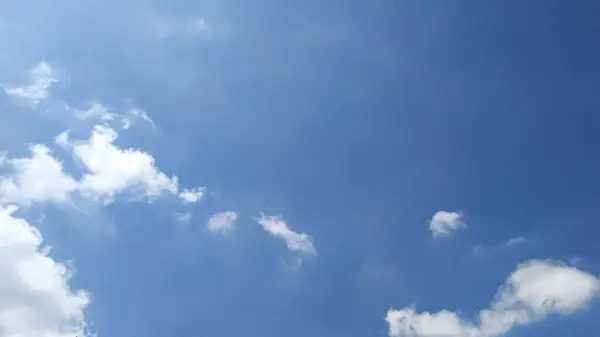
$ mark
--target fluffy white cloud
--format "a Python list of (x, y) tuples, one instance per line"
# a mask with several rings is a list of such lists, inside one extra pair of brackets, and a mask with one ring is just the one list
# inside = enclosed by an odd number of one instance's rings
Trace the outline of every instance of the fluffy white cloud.
[(90, 302), (90, 296), (84, 291), (76, 291), (70, 288), (69, 283), (71, 272), (67, 264), (55, 261), (49, 255), (49, 250), (41, 247), (42, 237), (39, 231), (23, 219), (12, 217), (16, 207), (12, 206), (4, 207), (0, 205), (0, 336), (7, 337), (66, 337), (85, 336), (85, 323), (84, 310)]
[(208, 224), (208, 228), (210, 231), (217, 232), (226, 233), (231, 231), (234, 229), (235, 221), (237, 220), (238, 214), (233, 211), (226, 211), (224, 212), (220, 212), (215, 214), (209, 219)]
[(52, 157), (50, 150), (46, 146), (37, 144), (30, 147), (32, 158), (26, 158), (6, 159), (3, 161), (11, 167), (11, 176), (0, 177), (0, 201), (7, 203), (29, 204), (32, 202), (64, 202), (68, 200), (71, 192), (78, 188), (78, 183), (70, 176), (64, 172), (62, 163)]
[(316, 250), (313, 244), (313, 240), (311, 236), (307, 234), (294, 232), (283, 220), (281, 217), (275, 216), (267, 216), (263, 215), (257, 219), (258, 223), (268, 232), (274, 236), (283, 239), (290, 250), (316, 255)]
[(600, 295), (600, 279), (590, 274), (555, 261), (547, 260), (531, 260), (520, 265), (508, 278), (506, 282), (501, 288), (488, 309), (480, 310), (475, 324), (461, 319), (457, 313), (445, 310), (434, 313), (423, 312), (419, 313), (411, 306), (400, 310), (389, 309), (386, 317), (389, 327), (389, 335), (393, 337), (490, 337), (503, 335), (515, 326), (535, 323), (552, 314), (568, 315), (579, 309), (585, 308), (593, 298)]
[(71, 141), (67, 132), (57, 136), (57, 142), (70, 149), (77, 162), (81, 164), (86, 172), (79, 182), (79, 191), (85, 196), (94, 199), (102, 199), (108, 202), (112, 200), (114, 196), (126, 190), (136, 190), (150, 198), (157, 197), (164, 193), (176, 194), (178, 190), (178, 182), (176, 177), (170, 178), (155, 166), (155, 159), (148, 153), (135, 149), (120, 149), (112, 143), (118, 138), (117, 132), (107, 126), (96, 126), (93, 130), (90, 138), (86, 141)]
[(466, 224), (461, 220), (461, 213), (455, 212), (437, 211), (430, 220), (429, 224), (429, 228), (432, 233), (433, 237), (445, 236), (450, 234), (453, 231), (466, 227)]
[(28, 104), (34, 106), (38, 104), (49, 97), (49, 89), (53, 83), (58, 81), (57, 73), (46, 61), (42, 61), (30, 70), (30, 84), (26, 86), (16, 87), (8, 86), (4, 86), (4, 90), (8, 95), (24, 101)]
[(205, 191), (205, 187), (200, 187), (198, 188), (188, 189), (184, 189), (183, 191), (179, 193), (178, 197), (180, 198), (183, 204), (188, 204), (201, 202), (204, 196)]

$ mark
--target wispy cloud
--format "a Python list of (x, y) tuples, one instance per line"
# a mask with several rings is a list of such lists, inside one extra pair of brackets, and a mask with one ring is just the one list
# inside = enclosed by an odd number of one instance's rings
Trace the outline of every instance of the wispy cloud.
[(313, 239), (310, 235), (303, 233), (298, 233), (292, 230), (280, 216), (265, 216), (263, 213), (260, 218), (256, 219), (258, 223), (262, 226), (264, 230), (268, 232), (272, 235), (285, 241), (288, 249), (313, 255), (316, 255), (316, 250), (313, 244)]
[(49, 89), (53, 83), (58, 82), (58, 76), (57, 71), (50, 66), (46, 61), (42, 61), (30, 70), (30, 84), (23, 86), (7, 86), (3, 85), (4, 90), (8, 95), (24, 101), (31, 106), (35, 106), (50, 96)]
[(508, 250), (527, 243), (531, 240), (521, 236), (517, 236), (509, 239), (497, 245), (490, 246), (486, 246), (479, 244), (474, 246), (471, 252), (470, 258), (478, 259)]
[(184, 213), (178, 212), (180, 213), (175, 213), (175, 217), (176, 221), (182, 224), (189, 224), (191, 221), (193, 216), (191, 212), (182, 212)]

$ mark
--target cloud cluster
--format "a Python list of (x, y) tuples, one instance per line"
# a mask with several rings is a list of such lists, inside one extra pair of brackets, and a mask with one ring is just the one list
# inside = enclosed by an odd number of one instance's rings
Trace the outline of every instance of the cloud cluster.
[(389, 327), (389, 335), (393, 337), (491, 337), (503, 335), (518, 325), (528, 325), (539, 321), (553, 314), (568, 315), (587, 306), (591, 300), (600, 294), (600, 279), (588, 273), (552, 260), (531, 260), (518, 266), (497, 293), (489, 308), (480, 311), (474, 323), (463, 319), (455, 312), (444, 310), (434, 313), (425, 312), (419, 313), (412, 307), (407, 307), (400, 310), (389, 309), (386, 317)]
[(0, 206), (0, 335), (7, 337), (73, 337), (86, 335), (86, 325), (83, 312), (90, 302), (89, 293), (72, 289), (69, 285), (71, 270), (67, 264), (55, 261), (48, 255), (49, 249), (41, 246), (42, 238), (40, 232), (25, 220), (12, 216), (17, 209), (13, 206)]

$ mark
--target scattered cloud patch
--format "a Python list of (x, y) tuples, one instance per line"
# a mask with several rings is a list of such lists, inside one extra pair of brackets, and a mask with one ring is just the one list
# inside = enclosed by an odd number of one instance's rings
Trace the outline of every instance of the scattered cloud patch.
[(220, 212), (213, 215), (208, 221), (208, 229), (213, 232), (217, 232), (226, 233), (230, 232), (234, 229), (235, 223), (238, 217), (237, 213), (233, 211), (227, 211), (223, 212)]
[(264, 230), (274, 236), (284, 240), (289, 250), (315, 255), (316, 255), (316, 250), (313, 244), (313, 239), (310, 235), (303, 233), (298, 233), (292, 230), (284, 221), (280, 216), (265, 216), (263, 213), (260, 218), (256, 219), (258, 223), (262, 226)]
[(198, 187), (200, 188), (186, 189), (185, 189), (181, 192), (178, 195), (184, 205), (185, 204), (197, 203), (201, 202), (204, 197), (205, 192), (206, 188), (204, 187)]
[(43, 145), (38, 144), (30, 146), (31, 158), (25, 158), (5, 159), (4, 162), (10, 167), (11, 175), (0, 177), (0, 201), (6, 203), (14, 203), (27, 205), (33, 202), (51, 202), (62, 203), (68, 201), (70, 197), (70, 193), (78, 188), (78, 184), (76, 180), (64, 172), (62, 163), (53, 157), (49, 148)]
[(429, 228), (434, 238), (435, 237), (446, 236), (451, 234), (452, 232), (462, 228), (466, 228), (466, 224), (462, 220), (462, 216), (459, 212), (455, 212), (437, 211), (430, 220), (429, 224)]
[(4, 89), (7, 95), (23, 101), (31, 106), (35, 106), (50, 96), (49, 89), (52, 85), (54, 83), (58, 81), (58, 76), (57, 71), (50, 66), (46, 61), (42, 61), (30, 70), (30, 83), (25, 86), (3, 86)]
[(50, 256), (48, 247), (41, 247), (42, 237), (39, 231), (24, 219), (12, 217), (17, 208), (13, 206), (0, 206), (0, 335), (8, 337), (34, 337), (39, 336), (66, 337), (87, 336), (84, 310), (91, 302), (89, 294), (84, 291), (72, 289), (69, 284), (72, 272), (68, 264), (53, 260)]
[(412, 307), (407, 307), (400, 310), (390, 309), (387, 313), (386, 320), (389, 326), (389, 336), (394, 337), (487, 337), (500, 336), (509, 332), (515, 326), (532, 324), (542, 320), (553, 314), (568, 315), (578, 310), (586, 308), (591, 301), (600, 294), (600, 279), (588, 273), (552, 260), (531, 260), (518, 266), (497, 293), (489, 308), (479, 311), (475, 324), (463, 319), (455, 312), (444, 310), (434, 313), (425, 312), (419, 313)]

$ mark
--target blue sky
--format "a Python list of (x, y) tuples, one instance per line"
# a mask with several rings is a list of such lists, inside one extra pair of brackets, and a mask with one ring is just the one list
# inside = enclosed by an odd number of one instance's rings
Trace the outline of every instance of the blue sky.
[[(515, 2), (281, 1), (61, 1), (0, 2), (0, 154), (0, 273), (0, 332), (4, 337), (139, 336), (329, 336), (333, 335), (409, 337), (583, 336), (599, 334), (600, 254), (598, 244), (600, 145), (600, 50), (595, 42), (600, 28), (597, 5), (548, 1)], [(73, 275), (61, 273), (64, 262)]]

